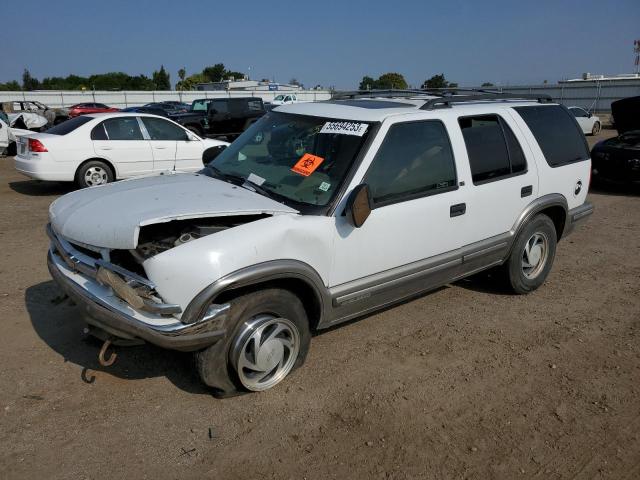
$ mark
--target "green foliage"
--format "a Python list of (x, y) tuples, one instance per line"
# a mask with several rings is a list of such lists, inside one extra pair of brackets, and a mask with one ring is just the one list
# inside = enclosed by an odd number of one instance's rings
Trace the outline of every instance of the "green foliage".
[(171, 90), (170, 76), (165, 70), (162, 64), (159, 71), (154, 71), (152, 75), (152, 79), (156, 90)]
[(0, 83), (0, 91), (19, 91), (22, 89), (21, 88), (20, 84), (16, 81), (10, 81), (6, 83)]
[[(39, 89), (46, 90), (141, 90), (145, 91), (154, 90), (171, 90), (170, 76), (162, 64), (160, 69), (153, 72), (151, 79), (143, 74), (132, 76), (123, 72), (111, 72), (93, 75), (86, 77), (71, 74), (66, 77), (46, 77), (41, 82), (32, 76), (26, 68), (22, 77), (22, 88), (15, 80), (4, 84), (0, 83), (0, 90), (9, 91), (17, 91), (22, 89), (27, 91)], [(196, 84), (222, 80), (232, 77), (236, 79), (244, 78), (244, 73), (226, 70), (224, 64), (220, 63), (206, 68), (201, 72), (187, 77), (185, 68), (181, 68), (178, 72), (179, 82), (177, 82), (176, 89), (183, 90), (189, 90), (194, 88)]]
[(491, 87), (496, 86), (492, 83), (490, 82), (485, 82), (483, 83), (482, 83), (481, 87)]
[(25, 68), (22, 77), (22, 86), (24, 91), (30, 91), (38, 89), (40, 85), (39, 81), (36, 78), (32, 77), (28, 69)]
[(382, 75), (376, 80), (369, 76), (364, 76), (359, 86), (359, 90), (376, 89), (404, 89), (408, 88), (408, 85), (402, 74), (394, 72), (390, 72)]
[(376, 82), (372, 77), (368, 76), (364, 76), (361, 81), (358, 88), (360, 90), (364, 90), (375, 89), (376, 87)]
[(422, 88), (435, 89), (446, 88), (450, 86), (448, 81), (445, 78), (444, 74), (437, 74), (428, 79), (423, 83)]

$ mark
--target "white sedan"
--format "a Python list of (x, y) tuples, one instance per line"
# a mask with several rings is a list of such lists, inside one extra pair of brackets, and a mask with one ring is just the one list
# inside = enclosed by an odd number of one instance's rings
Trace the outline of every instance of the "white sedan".
[(221, 152), (229, 143), (221, 141), (201, 138), (173, 121), (159, 116), (136, 113), (108, 113), (102, 114), (82, 115), (66, 121), (42, 133), (35, 133), (18, 139), (15, 167), (20, 172), (34, 179), (54, 181), (75, 181), (81, 188), (108, 183), (114, 180), (172, 170), (190, 172), (197, 171)]
[(594, 115), (579, 107), (572, 106), (567, 109), (573, 114), (582, 130), (585, 135), (589, 134), (596, 135), (600, 132), (601, 128), (601, 122), (599, 117)]

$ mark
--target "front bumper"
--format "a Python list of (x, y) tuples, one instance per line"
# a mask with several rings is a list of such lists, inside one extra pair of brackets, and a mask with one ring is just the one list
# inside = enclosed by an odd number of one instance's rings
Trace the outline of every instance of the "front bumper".
[[(113, 288), (96, 279), (90, 266), (64, 251), (59, 243), (54, 240), (48, 254), (47, 264), (52, 277), (64, 292), (75, 302), (85, 315), (86, 322), (116, 337), (127, 339), (141, 339), (163, 348), (185, 351), (193, 351), (212, 345), (226, 334), (225, 322), (230, 306), (229, 304), (211, 304), (205, 309), (201, 318), (189, 319), (189, 324), (161, 310), (156, 311), (138, 310), (117, 295)], [(54, 234), (52, 239), (58, 239)]]

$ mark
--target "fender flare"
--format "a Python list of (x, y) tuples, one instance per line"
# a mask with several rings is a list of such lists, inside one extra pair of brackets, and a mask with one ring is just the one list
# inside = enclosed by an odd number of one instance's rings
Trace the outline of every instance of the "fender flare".
[(222, 293), (232, 290), (275, 280), (292, 279), (304, 282), (312, 291), (320, 307), (320, 319), (317, 323), (321, 323), (327, 309), (331, 305), (330, 294), (322, 279), (315, 269), (306, 263), (298, 260), (288, 259), (283, 259), (264, 262), (237, 270), (222, 277), (203, 289), (191, 300), (182, 317), (183, 323), (194, 323), (205, 314), (206, 309)]

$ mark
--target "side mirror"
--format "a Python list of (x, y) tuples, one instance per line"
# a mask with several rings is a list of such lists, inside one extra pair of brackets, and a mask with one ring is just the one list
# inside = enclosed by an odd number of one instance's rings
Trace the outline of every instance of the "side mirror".
[(589, 112), (588, 114), (588, 118), (591, 118), (592, 117), (592, 113)]
[(350, 224), (357, 228), (361, 227), (371, 213), (371, 198), (369, 188), (367, 184), (361, 184), (354, 188), (346, 202), (345, 214)]

